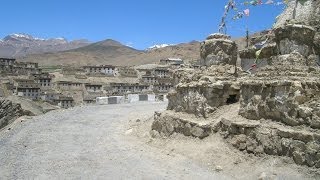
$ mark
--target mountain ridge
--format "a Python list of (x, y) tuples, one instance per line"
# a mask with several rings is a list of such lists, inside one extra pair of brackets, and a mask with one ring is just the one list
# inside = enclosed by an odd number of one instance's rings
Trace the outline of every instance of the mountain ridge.
[(55, 52), (63, 51), (77, 48), (85, 46), (92, 43), (87, 40), (82, 39), (70, 41), (64, 38), (51, 38), (47, 39), (35, 37), (31, 35), (23, 33), (14, 33), (4, 37), (4, 38), (0, 40), (0, 53), (1, 57), (13, 57), (17, 58), (29, 55), (30, 54), (37, 54)]

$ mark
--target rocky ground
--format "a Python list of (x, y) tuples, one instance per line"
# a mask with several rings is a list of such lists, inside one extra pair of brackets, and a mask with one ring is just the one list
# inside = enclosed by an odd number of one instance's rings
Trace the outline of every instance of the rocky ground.
[[(296, 165), (291, 159), (283, 157), (262, 156), (258, 157), (240, 152), (225, 142), (219, 134), (212, 135), (202, 140), (175, 134), (169, 138), (151, 137), (150, 132), (154, 111), (163, 111), (168, 104), (162, 103), (140, 103), (134, 104), (77, 107), (69, 110), (57, 110), (35, 117), (21, 117), (0, 133), (0, 179), (67, 179), (76, 178), (95, 179), (99, 178), (122, 179), (253, 179), (263, 178), (284, 179), (319, 179), (320, 175), (317, 170)], [(227, 116), (229, 109), (220, 109), (221, 115)]]
[(233, 179), (228, 174), (220, 174), (207, 168), (182, 155), (172, 152), (164, 152), (155, 147), (150, 146), (142, 141), (131, 135), (132, 132), (125, 126), (130, 120), (145, 119), (152, 117), (155, 110), (165, 110), (166, 103), (141, 103), (137, 104), (132, 104), (97, 106), (78, 107), (73, 109), (52, 111), (44, 115), (30, 118), (22, 117), (17, 120), (0, 133), (0, 179), (95, 179)]
[[(235, 179), (320, 179), (320, 172), (315, 168), (310, 168), (297, 165), (294, 162), (291, 158), (287, 157), (272, 156), (263, 154), (257, 156), (240, 151), (227, 142), (220, 133), (213, 134), (203, 139), (195, 138), (191, 136), (184, 136), (183, 134), (175, 133), (169, 137), (161, 137), (157, 134), (149, 133), (150, 127), (154, 120), (153, 117), (143, 120), (138, 122), (134, 120), (130, 121), (127, 126), (132, 135), (136, 136), (138, 140), (143, 141), (150, 146), (158, 148), (160, 152), (170, 154), (177, 154), (182, 155), (203, 166), (208, 168), (213, 172), (217, 172), (230, 176)], [(238, 104), (220, 107), (217, 111), (216, 117), (225, 118), (234, 118), (236, 115), (239, 108)], [(187, 118), (185, 114), (181, 115), (182, 118)], [(190, 120), (195, 115), (190, 115)]]

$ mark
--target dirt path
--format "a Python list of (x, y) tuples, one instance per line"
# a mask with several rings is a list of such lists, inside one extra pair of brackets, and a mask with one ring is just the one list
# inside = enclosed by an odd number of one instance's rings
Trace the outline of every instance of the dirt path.
[(129, 120), (146, 118), (152, 116), (155, 110), (161, 110), (165, 109), (166, 104), (162, 103), (141, 103), (134, 105), (117, 105), (97, 106), (79, 107), (69, 110), (51, 112), (47, 114), (29, 119), (20, 119), (13, 124), (11, 130), (4, 130), (0, 135), (0, 179), (232, 179), (232, 178), (208, 169), (197, 164), (184, 156), (172, 153), (161, 153), (157, 148), (146, 145), (145, 143), (127, 135), (129, 133), (123, 124), (126, 124)]

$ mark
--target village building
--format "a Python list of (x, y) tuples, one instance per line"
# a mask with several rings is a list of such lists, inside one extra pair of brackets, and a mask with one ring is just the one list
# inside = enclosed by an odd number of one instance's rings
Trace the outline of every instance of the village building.
[(28, 68), (38, 68), (38, 63), (28, 62), (15, 62), (15, 64), (13, 64), (17, 67)]
[(111, 83), (110, 85), (112, 88), (112, 93), (115, 94), (122, 94), (130, 92), (133, 93), (141, 92), (145, 91), (149, 91), (151, 90), (149, 85), (145, 85), (137, 83), (132, 83), (134, 84), (128, 83)]
[(16, 60), (17, 59), (5, 58), (0, 58), (0, 64), (3, 64), (5, 66), (11, 66), (15, 64)]
[(59, 106), (59, 107), (67, 109), (68, 108), (74, 107), (74, 99), (72, 97), (64, 96), (59, 96), (58, 98), (53, 101)]
[(171, 75), (170, 70), (167, 68), (163, 68), (157, 67), (159, 68), (155, 68), (154, 71), (154, 75), (161, 78), (168, 77), (172, 76)]
[(12, 69), (12, 73), (16, 75), (26, 75), (39, 74), (43, 71), (41, 69), (35, 68), (26, 67), (20, 66), (13, 66)]
[(84, 104), (92, 104), (96, 102), (96, 99), (92, 97), (85, 97), (83, 100)]
[(173, 78), (169, 77), (161, 77), (163, 78), (158, 78), (157, 80), (159, 85), (160, 84), (173, 84)]
[(157, 93), (167, 93), (171, 90), (173, 89), (173, 85), (171, 84), (158, 84), (154, 86), (154, 91)]
[(103, 90), (102, 85), (100, 84), (85, 84), (85, 87), (86, 91), (90, 93), (90, 92), (93, 93), (102, 92)]
[(83, 90), (83, 84), (79, 82), (63, 81), (57, 81), (56, 84), (57, 89), (69, 91), (71, 90), (72, 92), (72, 90), (75, 91)]
[(109, 65), (103, 65), (99, 66), (84, 66), (83, 68), (88, 75), (98, 75), (115, 76), (116, 74), (116, 70), (115, 66)]
[(41, 94), (40, 86), (38, 83), (31, 79), (14, 79), (13, 82), (13, 93), (16, 95), (29, 98), (33, 100), (41, 99), (40, 98), (40, 92)]
[(56, 99), (60, 98), (58, 97), (61, 96), (61, 93), (59, 93), (53, 90), (46, 90), (46, 91), (41, 93), (41, 98), (44, 102), (45, 101), (53, 103), (55, 99)]
[(145, 83), (150, 84), (154, 84), (158, 83), (157, 77), (148, 75), (143, 75), (141, 79), (142, 82)]
[(118, 70), (120, 75), (126, 77), (137, 77), (138, 75), (137, 71), (132, 67), (119, 67)]
[(13, 71), (13, 65), (6, 65), (6, 63), (4, 62), (0, 62), (0, 73), (2, 74), (6, 73), (6, 74), (14, 72)]
[(42, 73), (40, 74), (33, 74), (33, 76), (35, 79), (37, 83), (39, 83), (42, 89), (48, 89), (52, 88), (52, 80), (54, 76), (49, 74), (50, 73)]
[(83, 68), (79, 68), (73, 67), (67, 66), (69, 67), (63, 67), (62, 70), (62, 74), (65, 75), (85, 75), (86, 72), (85, 71)]
[(182, 59), (176, 58), (168, 58), (166, 59), (162, 59), (160, 60), (160, 64), (164, 65), (168, 65), (179, 66), (185, 63), (184, 62)]

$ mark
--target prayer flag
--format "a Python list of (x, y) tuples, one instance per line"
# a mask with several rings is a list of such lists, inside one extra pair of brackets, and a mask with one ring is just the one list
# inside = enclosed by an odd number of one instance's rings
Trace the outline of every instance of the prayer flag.
[(243, 11), (246, 16), (249, 16), (250, 14), (250, 10), (248, 9), (246, 9)]

